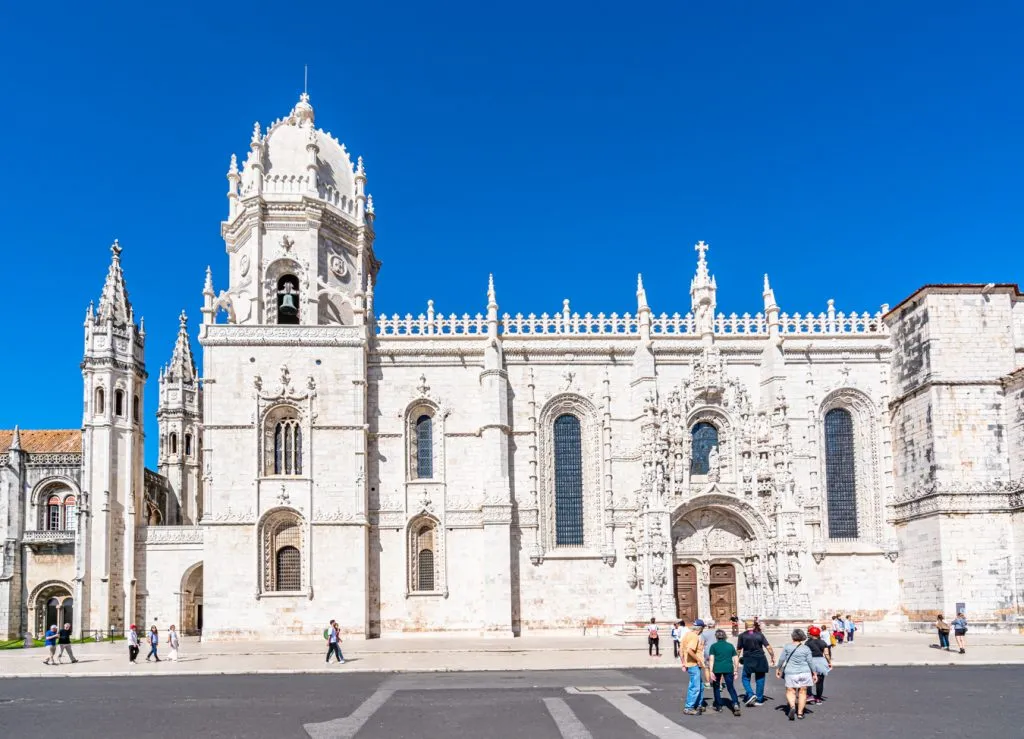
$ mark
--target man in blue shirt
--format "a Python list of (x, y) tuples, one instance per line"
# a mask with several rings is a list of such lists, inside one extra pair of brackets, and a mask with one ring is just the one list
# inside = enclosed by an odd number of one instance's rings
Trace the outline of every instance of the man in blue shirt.
[(55, 624), (49, 628), (44, 637), (46, 646), (49, 652), (48, 659), (44, 660), (44, 664), (56, 665), (55, 655), (58, 635), (58, 630)]

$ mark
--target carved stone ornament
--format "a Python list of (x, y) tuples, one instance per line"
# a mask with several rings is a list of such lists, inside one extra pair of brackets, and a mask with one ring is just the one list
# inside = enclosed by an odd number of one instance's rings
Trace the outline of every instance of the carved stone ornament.
[(248, 254), (243, 254), (240, 260), (240, 275), (243, 277), (247, 276), (250, 268), (250, 258)]
[(289, 254), (294, 246), (295, 244), (294, 240), (290, 238), (286, 233), (282, 237), (279, 243), (282, 249), (285, 254)]
[(349, 273), (348, 267), (344, 259), (340, 256), (336, 254), (332, 254), (328, 259), (329, 268), (333, 275), (339, 279), (345, 279)]

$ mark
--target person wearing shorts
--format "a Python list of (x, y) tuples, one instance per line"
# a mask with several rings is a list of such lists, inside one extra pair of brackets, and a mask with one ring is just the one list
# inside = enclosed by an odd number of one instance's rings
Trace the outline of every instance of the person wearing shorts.
[(794, 629), (791, 635), (792, 642), (785, 647), (776, 666), (776, 677), (785, 681), (787, 701), (789, 707), (788, 720), (803, 719), (807, 698), (808, 690), (814, 686), (817, 676), (814, 670), (812, 652), (804, 642), (807, 636), (802, 629)]

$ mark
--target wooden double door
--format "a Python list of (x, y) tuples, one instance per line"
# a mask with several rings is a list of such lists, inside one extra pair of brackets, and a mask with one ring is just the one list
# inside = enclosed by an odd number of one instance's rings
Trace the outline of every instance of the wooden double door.
[(710, 616), (717, 623), (727, 623), (733, 615), (738, 615), (736, 580), (735, 566), (728, 564), (713, 564), (709, 570), (709, 582), (698, 582), (697, 567), (691, 564), (676, 564), (674, 572), (677, 617), (689, 623), (699, 617), (699, 588), (708, 587)]

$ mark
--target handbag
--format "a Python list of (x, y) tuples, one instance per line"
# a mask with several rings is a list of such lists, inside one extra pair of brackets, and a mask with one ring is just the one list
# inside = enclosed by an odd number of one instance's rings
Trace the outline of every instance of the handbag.
[(799, 646), (794, 648), (787, 657), (781, 668), (780, 673), (782, 678), (785, 679), (785, 670), (788, 665), (788, 663)]

